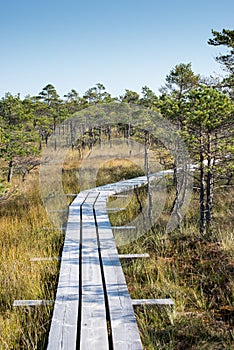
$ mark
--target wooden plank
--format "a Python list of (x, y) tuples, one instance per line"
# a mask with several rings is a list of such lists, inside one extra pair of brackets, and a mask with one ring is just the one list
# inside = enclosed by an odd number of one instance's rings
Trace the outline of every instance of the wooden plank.
[(112, 226), (112, 229), (115, 230), (131, 230), (136, 229), (136, 226)]
[(86, 193), (80, 193), (75, 199), (69, 208), (67, 227), (61, 262), (59, 279), (51, 324), (48, 342), (47, 350), (76, 350), (77, 325), (78, 314), (79, 294), (79, 257), (80, 235), (79, 236), (80, 228), (80, 204), (85, 200)]
[(115, 350), (122, 350), (127, 349), (138, 350), (142, 349), (142, 346), (138, 329), (130, 296), (127, 287), (115, 244), (113, 234), (105, 208), (105, 204), (106, 198), (100, 195), (95, 205), (97, 224), (98, 222), (100, 241), (100, 246), (104, 271), (108, 300), (110, 314), (111, 328), (114, 347)]
[(134, 306), (151, 305), (168, 305), (173, 306), (174, 304), (173, 300), (169, 298), (165, 298), (167, 299), (132, 299), (132, 305)]
[(66, 227), (56, 227), (52, 228), (48, 227), (44, 227), (39, 230), (52, 230), (50, 231), (55, 230), (56, 232), (56, 230), (60, 231), (58, 230), (66, 230)]
[(116, 194), (112, 194), (111, 197), (122, 198), (128, 198), (129, 196), (130, 195)]
[(17, 307), (34, 306), (40, 306), (53, 305), (54, 303), (54, 301), (50, 300), (15, 300), (13, 303), (13, 307)]
[(106, 208), (107, 212), (115, 212), (124, 211), (127, 209), (125, 208), (114, 208), (108, 207), (110, 208)]
[(61, 259), (61, 257), (43, 257), (41, 258), (37, 257), (33, 257), (35, 258), (30, 258), (30, 261), (34, 262), (39, 261), (60, 261)]
[(106, 320), (106, 311), (102, 279), (101, 273), (98, 248), (96, 228), (93, 213), (93, 204), (98, 194), (91, 191), (82, 207), (82, 255), (82, 305), (81, 322), (80, 345), (80, 350), (96, 349), (105, 350), (109, 348), (108, 341), (108, 332)]
[(143, 253), (145, 254), (119, 254), (119, 258), (122, 259), (128, 259), (143, 258), (150, 258), (150, 257), (148, 253)]

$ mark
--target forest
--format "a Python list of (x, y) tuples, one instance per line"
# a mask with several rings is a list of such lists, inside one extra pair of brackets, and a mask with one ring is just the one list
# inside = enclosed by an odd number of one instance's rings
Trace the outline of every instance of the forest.
[[(140, 245), (143, 252), (147, 251), (154, 256), (150, 261), (135, 262), (123, 266), (131, 296), (138, 297), (168, 295), (176, 301), (176, 310), (140, 309), (136, 311), (138, 323), (145, 349), (232, 349), (234, 341), (233, 325), (234, 319), (234, 277), (232, 209), (233, 202), (233, 161), (234, 139), (233, 130), (234, 108), (234, 30), (223, 29), (220, 33), (213, 30), (209, 45), (226, 48), (226, 54), (218, 54), (215, 61), (223, 67), (224, 77), (203, 77), (193, 72), (191, 63), (180, 63), (173, 67), (165, 78), (165, 83), (158, 95), (147, 86), (143, 86), (141, 93), (126, 89), (122, 96), (112, 96), (101, 82), (86, 91), (82, 97), (74, 88), (61, 98), (53, 84), (49, 83), (35, 96), (22, 97), (8, 92), (0, 100), (0, 234), (2, 256), (0, 268), (0, 349), (44, 349), (52, 310), (49, 306), (44, 309), (17, 310), (11, 306), (15, 299), (54, 299), (59, 268), (59, 262), (40, 263), (30, 262), (31, 256), (58, 256), (63, 243), (61, 232), (56, 231), (46, 214), (40, 199), (38, 179), (42, 150), (46, 148), (49, 140), (59, 126), (71, 117), (94, 106), (111, 104), (141, 107), (146, 111), (157, 113), (170, 122), (184, 141), (193, 163), (197, 165), (194, 175), (192, 203), (184, 219), (180, 218), (180, 209), (178, 202), (181, 188), (176, 176), (178, 169), (176, 162), (154, 137), (127, 125), (120, 119), (117, 125), (107, 124), (101, 131), (94, 127), (85, 131), (81, 139), (74, 141), (64, 168), (64, 186), (70, 192), (79, 191), (73, 174), (85, 154), (100, 141), (101, 136), (105, 140), (110, 140), (112, 135), (134, 140), (151, 149), (164, 169), (174, 169), (174, 176), (168, 179), (168, 197), (163, 214), (147, 235), (140, 238)], [(123, 177), (134, 177), (138, 173), (131, 166), (115, 162), (99, 176), (107, 183), (119, 180)], [(165, 223), (173, 209), (178, 217), (178, 228), (171, 233), (165, 232)], [(110, 218), (114, 224), (127, 220), (111, 213)], [(141, 208), (129, 208), (129, 216), (133, 212)], [(125, 252), (131, 247), (121, 247), (121, 252)], [(139, 242), (130, 248), (137, 251)], [(46, 234), (42, 227), (48, 227)]]

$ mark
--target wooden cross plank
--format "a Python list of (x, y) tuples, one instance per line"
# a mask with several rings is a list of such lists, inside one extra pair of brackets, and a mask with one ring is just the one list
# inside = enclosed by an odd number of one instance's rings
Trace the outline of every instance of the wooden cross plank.
[(150, 258), (149, 254), (148, 253), (144, 253), (142, 254), (119, 254), (119, 258), (122, 259), (130, 259), (145, 258)]
[(17, 307), (34, 306), (40, 306), (53, 305), (54, 303), (54, 301), (50, 300), (15, 300), (13, 303), (13, 307)]
[(38, 257), (33, 257), (35, 258), (30, 258), (31, 263), (32, 262), (41, 261), (60, 261), (61, 259), (61, 257), (40, 257), (42, 258)]
[(125, 208), (120, 208), (116, 207), (118, 208), (108, 207), (110, 208), (106, 208), (107, 212), (115, 212), (124, 211), (127, 209)]
[(136, 226), (112, 226), (112, 229), (115, 230), (131, 230), (136, 229)]
[(132, 305), (136, 306), (149, 305), (168, 305), (173, 306), (174, 304), (173, 300), (169, 298), (165, 298), (167, 299), (132, 299)]

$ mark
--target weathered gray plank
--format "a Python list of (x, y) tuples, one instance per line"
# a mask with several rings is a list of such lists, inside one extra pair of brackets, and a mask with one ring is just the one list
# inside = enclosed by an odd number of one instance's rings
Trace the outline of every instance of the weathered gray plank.
[(173, 300), (169, 298), (165, 298), (167, 299), (132, 299), (132, 305), (136, 306), (147, 305), (169, 305), (173, 306), (174, 304)]
[(76, 349), (77, 325), (78, 312), (79, 294), (79, 251), (80, 239), (79, 235), (80, 227), (80, 206), (87, 194), (82, 193), (77, 196), (69, 208), (69, 212), (66, 233), (61, 262), (59, 279), (50, 331), (49, 336), (47, 349), (50, 350), (71, 350)]
[(99, 258), (97, 236), (95, 223), (93, 213), (93, 204), (98, 194), (90, 192), (85, 202), (82, 207), (82, 226), (83, 230), (82, 249), (82, 303), (81, 326), (80, 345), (80, 349), (85, 350), (99, 349), (104, 350), (108, 349), (108, 333), (106, 319), (106, 312), (103, 287)]
[(131, 230), (136, 229), (136, 226), (112, 226), (112, 229), (115, 230)]
[(122, 259), (131, 259), (144, 258), (148, 258), (150, 257), (148, 253), (143, 253), (145, 254), (119, 254), (119, 258)]
[(124, 275), (121, 266), (114, 240), (113, 234), (105, 208), (106, 196), (100, 195), (95, 205), (97, 223), (102, 228), (99, 228), (100, 242), (103, 265), (106, 285), (109, 305), (112, 335), (114, 345), (114, 349), (118, 350), (129, 349), (135, 350), (142, 349), (142, 347), (133, 308), (130, 296), (127, 287)]
[(126, 208), (121, 208), (115, 207), (117, 208), (110, 207), (105, 209), (108, 211), (106, 212), (117, 212), (126, 210)]
[(37, 257), (33, 257), (35, 258), (30, 258), (31, 263), (32, 262), (41, 261), (60, 261), (61, 259), (61, 257), (43, 257), (41, 258)]
[(57, 231), (62, 230), (66, 230), (66, 227), (51, 227), (53, 228), (48, 227), (44, 227), (39, 230), (52, 230), (50, 231), (54, 230), (56, 231), (59, 230)]
[(53, 305), (54, 303), (54, 301), (52, 300), (15, 300), (13, 303), (13, 307), (17, 307), (34, 306), (40, 306)]

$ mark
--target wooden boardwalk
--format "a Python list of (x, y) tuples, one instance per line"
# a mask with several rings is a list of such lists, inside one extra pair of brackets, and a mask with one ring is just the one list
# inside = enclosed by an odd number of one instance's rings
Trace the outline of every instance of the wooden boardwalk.
[(112, 184), (81, 192), (77, 196), (70, 206), (64, 245), (62, 255), (59, 280), (47, 348), (49, 350), (95, 349), (102, 350), (112, 349), (119, 350), (141, 350), (142, 346), (133, 308), (133, 304), (129, 294), (116, 247), (106, 208), (107, 197), (147, 184), (147, 177), (141, 177)]

